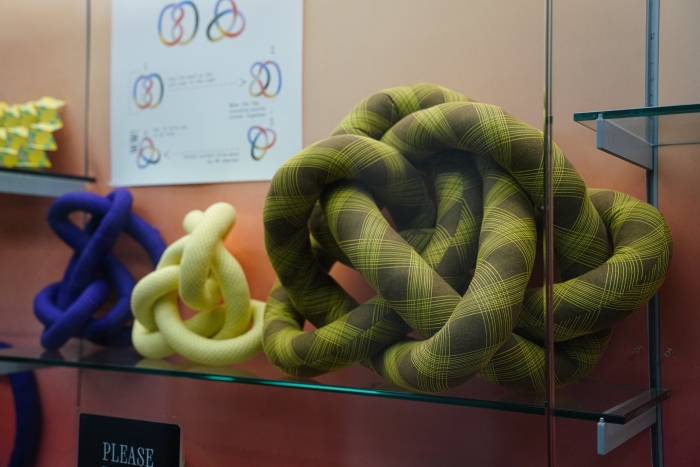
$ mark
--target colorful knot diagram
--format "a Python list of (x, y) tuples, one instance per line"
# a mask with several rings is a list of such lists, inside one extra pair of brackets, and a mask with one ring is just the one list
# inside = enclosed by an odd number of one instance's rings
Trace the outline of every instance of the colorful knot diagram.
[[(220, 202), (212, 205), (205, 212), (193, 210), (184, 217), (183, 226), (187, 234), (169, 246), (164, 253), (155, 271), (147, 275), (136, 286), (130, 302), (135, 319), (132, 335), (133, 346), (143, 357), (157, 359), (177, 353), (194, 362), (210, 365), (229, 365), (251, 358), (262, 350), (262, 338), (264, 303), (251, 299), (246, 277), (239, 263), (224, 246), (224, 240), (234, 225), (237, 214), (230, 204)], [(178, 294), (185, 305), (199, 313), (183, 321), (178, 308)]]
[(149, 136), (144, 136), (139, 143), (139, 148), (137, 154), (137, 159), (136, 161), (137, 165), (140, 169), (144, 169), (150, 165), (157, 164), (161, 158), (161, 152), (155, 145), (153, 141)]
[(162, 77), (157, 73), (139, 75), (134, 82), (132, 93), (135, 105), (140, 109), (153, 109), (159, 106), (163, 100), (164, 92), (164, 83)]
[(276, 132), (270, 128), (264, 128), (260, 126), (252, 126), (248, 131), (248, 140), (251, 146), (251, 157), (257, 161), (261, 160), (265, 155), (268, 149), (272, 148), (276, 142)]
[[(185, 45), (191, 42), (194, 38), (197, 32), (199, 23), (199, 14), (196, 5), (190, 1), (183, 1), (179, 3), (172, 3), (165, 6), (161, 11), (158, 22), (158, 31), (160, 39), (166, 46)], [(185, 31), (191, 31), (188, 35)]]
[(19, 104), (8, 105), (4, 102), (0, 102), (0, 167), (13, 167), (37, 169), (50, 168), (52, 165), (45, 151), (57, 151), (57, 145), (52, 133), (64, 127), (57, 110), (65, 106), (65, 101), (45, 96), (38, 100)]
[(207, 27), (207, 38), (212, 42), (217, 42), (225, 38), (234, 38), (243, 33), (246, 24), (244, 16), (238, 9), (236, 3), (232, 0), (218, 0), (214, 10), (214, 17)]
[[(130, 306), (131, 293), (136, 281), (126, 267), (112, 252), (113, 246), (122, 232), (134, 239), (147, 253), (154, 266), (165, 249), (165, 244), (157, 230), (131, 211), (133, 199), (127, 189), (116, 189), (106, 197), (91, 193), (69, 193), (57, 199), (49, 209), (48, 222), (54, 231), (74, 252), (61, 281), (49, 285), (38, 293), (34, 301), (34, 310), (37, 317), (44, 325), (45, 329), (41, 336), (41, 343), (47, 350), (56, 350), (72, 337), (86, 338), (100, 345), (121, 347), (130, 345), (131, 328), (128, 324), (132, 317)], [(74, 224), (69, 216), (76, 211), (83, 211), (91, 216), (83, 230)], [(106, 302), (112, 286), (116, 289), (118, 299), (106, 313), (95, 316)]]
[(282, 84), (282, 76), (280, 68), (276, 62), (269, 60), (264, 62), (257, 61), (251, 66), (250, 73), (253, 78), (249, 90), (251, 96), (255, 97), (264, 96), (268, 98), (273, 98), (277, 96), (281, 90)]

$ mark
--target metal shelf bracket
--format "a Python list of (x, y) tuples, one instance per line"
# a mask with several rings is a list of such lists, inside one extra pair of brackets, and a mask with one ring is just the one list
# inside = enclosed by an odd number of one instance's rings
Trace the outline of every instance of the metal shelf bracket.
[(624, 425), (607, 423), (601, 418), (597, 425), (597, 453), (600, 455), (606, 455), (614, 449), (657, 422), (656, 407), (652, 407), (643, 414), (637, 417)]
[(640, 138), (609, 122), (600, 115), (596, 121), (596, 148), (624, 160), (648, 170), (653, 170), (653, 147), (647, 142)]

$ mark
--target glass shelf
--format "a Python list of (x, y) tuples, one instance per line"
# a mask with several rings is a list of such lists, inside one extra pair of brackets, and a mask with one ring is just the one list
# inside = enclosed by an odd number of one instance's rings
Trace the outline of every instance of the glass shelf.
[[(78, 368), (126, 372), (227, 382), (313, 390), (370, 396), (534, 414), (544, 414), (544, 394), (523, 393), (496, 386), (476, 377), (460, 387), (440, 394), (412, 393), (386, 382), (364, 367), (357, 365), (311, 379), (300, 379), (287, 376), (272, 366), (262, 353), (248, 362), (226, 367), (204, 366), (177, 357), (161, 360), (144, 359), (133, 349), (108, 349), (74, 340), (56, 352), (49, 352), (39, 346), (12, 348), (0, 351), (0, 374), (22, 368), (29, 369), (60, 366)], [(603, 419), (606, 423), (626, 424), (670, 396), (668, 389), (652, 390), (642, 387), (589, 382), (578, 382), (557, 391), (557, 404), (556, 415), (560, 417), (596, 421)]]
[(87, 183), (94, 183), (96, 178), (35, 170), (19, 169), (11, 169), (0, 167), (0, 193), (6, 193), (50, 197), (58, 197), (68, 192), (81, 191), (86, 191)]
[(596, 121), (600, 115), (606, 121), (620, 128), (653, 146), (651, 141), (647, 138), (648, 130), (655, 120), (658, 126), (658, 141), (656, 146), (682, 145), (689, 144), (700, 144), (700, 104), (686, 104), (682, 105), (647, 107), (602, 111), (580, 112), (574, 114), (574, 121), (579, 123), (595, 131), (597, 127)]

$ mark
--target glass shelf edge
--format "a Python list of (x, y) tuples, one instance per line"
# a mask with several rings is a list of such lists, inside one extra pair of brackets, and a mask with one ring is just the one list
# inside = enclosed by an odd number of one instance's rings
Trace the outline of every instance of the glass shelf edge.
[(596, 120), (601, 113), (604, 119), (630, 118), (635, 117), (648, 117), (666, 115), (682, 114), (687, 113), (700, 113), (700, 102), (693, 104), (686, 104), (666, 106), (647, 107), (594, 111), (580, 112), (574, 113), (574, 121), (579, 122)]
[(94, 177), (82, 176), (60, 173), (36, 171), (24, 169), (9, 169), (2, 167), (0, 170), (0, 193), (29, 196), (34, 196), (56, 198), (71, 192), (82, 192), (87, 191), (88, 184), (96, 182)]
[(625, 423), (626, 423), (634, 419), (643, 414), (652, 408), (655, 407), (665, 400), (670, 398), (671, 394), (670, 390), (666, 389), (659, 389), (659, 394), (653, 399), (624, 415)]
[[(345, 394), (370, 396), (413, 401), (437, 403), (445, 405), (453, 405), (521, 413), (544, 415), (544, 408), (530, 405), (469, 399), (437, 395), (356, 388), (344, 386), (335, 386), (318, 383), (309, 383), (301, 381), (285, 381), (251, 378), (240, 376), (217, 375), (198, 373), (191, 373), (161, 369), (105, 365), (89, 362), (55, 361), (50, 363), (44, 362), (41, 369), (59, 367), (128, 373), (141, 374), (156, 376), (175, 377), (210, 381), (257, 385), (264, 386)], [(35, 360), (6, 356), (0, 356), (0, 362), (6, 361), (14, 363), (37, 364)], [(612, 423), (619, 423), (623, 419), (618, 416), (612, 416)]]
[(17, 174), (34, 176), (39, 179), (44, 178), (51, 178), (66, 179), (89, 183), (95, 183), (97, 178), (93, 177), (53, 172), (47, 172), (28, 169), (20, 169), (0, 167), (0, 174)]
[[(257, 378), (251, 378), (243, 376), (221, 375), (155, 368), (112, 365), (82, 361), (50, 361), (12, 356), (0, 355), (0, 362), (4, 361), (14, 363), (39, 365), (43, 368), (58, 367), (116, 372), (192, 379), (304, 390), (310, 390), (342, 394), (379, 397), (397, 400), (438, 404), (537, 415), (544, 415), (544, 406), (501, 401), (492, 401), (480, 399), (473, 399), (433, 394), (415, 393), (331, 385), (325, 383)], [(628, 413), (599, 413), (567, 408), (555, 408), (556, 417), (598, 422), (601, 418), (607, 423), (623, 425), (670, 397), (670, 391), (662, 388), (656, 396)]]

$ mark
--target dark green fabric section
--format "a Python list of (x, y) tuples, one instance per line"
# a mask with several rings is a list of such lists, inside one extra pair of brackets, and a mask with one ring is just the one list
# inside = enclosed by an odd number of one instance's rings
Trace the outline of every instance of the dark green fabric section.
[[(384, 90), (364, 100), (337, 126), (332, 136), (309, 147), (287, 161), (273, 178), (263, 213), (266, 249), (279, 279), (268, 298), (263, 346), (273, 365), (294, 376), (312, 376), (361, 362), (391, 382), (411, 390), (437, 392), (457, 386), (477, 374), (495, 383), (530, 391), (544, 389), (544, 321), (542, 288), (525, 290), (533, 267), (537, 237), (536, 222), (543, 205), (543, 134), (495, 106), (479, 103), (439, 86), (428, 84)], [(641, 307), (662, 284), (670, 264), (672, 240), (668, 225), (656, 209), (626, 195), (606, 190), (590, 190), (558, 147), (554, 147), (555, 251), (563, 282), (555, 285), (556, 384), (565, 385), (586, 375), (601, 358), (614, 324)], [(378, 293), (366, 304), (357, 304), (327, 273), (336, 260), (356, 269)], [(318, 329), (302, 332), (305, 319)], [(417, 340), (405, 337), (413, 330), (421, 337)]]

